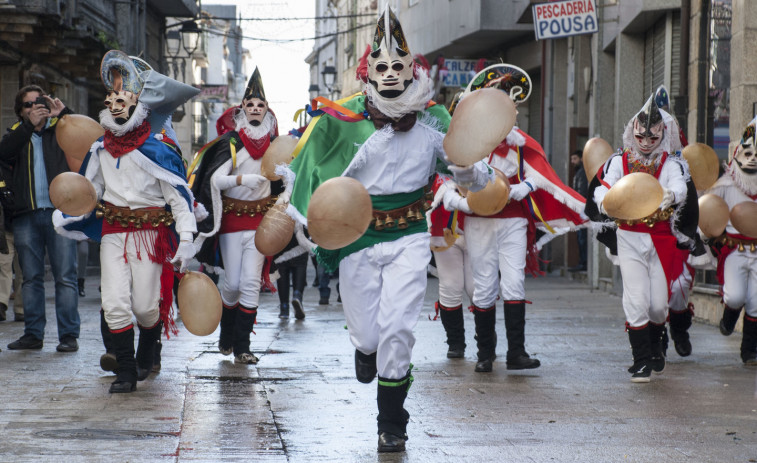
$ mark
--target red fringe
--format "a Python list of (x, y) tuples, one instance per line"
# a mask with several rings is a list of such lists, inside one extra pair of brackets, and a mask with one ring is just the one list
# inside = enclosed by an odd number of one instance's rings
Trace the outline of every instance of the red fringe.
[(270, 271), (272, 264), (273, 260), (273, 256), (267, 256), (265, 259), (261, 279), (261, 284), (262, 288), (268, 289), (274, 295), (277, 291), (276, 287), (273, 284), (270, 279)]
[(371, 46), (367, 45), (364, 53), (359, 61), (359, 63), (356, 69), (356, 79), (366, 83), (368, 82), (367, 62), (367, 58), (371, 50)]
[(162, 271), (160, 279), (160, 317), (164, 324), (164, 332), (167, 339), (170, 339), (170, 334), (178, 335), (178, 332), (173, 311), (173, 290), (175, 274), (174, 267), (169, 261), (176, 251), (178, 244), (175, 234), (167, 227), (163, 226), (158, 226), (158, 236), (155, 242), (154, 253), (150, 257), (153, 262), (162, 263)]
[(527, 237), (527, 246), (526, 265), (525, 269), (526, 273), (536, 277), (545, 275), (545, 272), (540, 269), (540, 263), (544, 263), (548, 262), (539, 257), (539, 252), (536, 247), (536, 240), (535, 238), (536, 228), (534, 219), (529, 214), (528, 218)]

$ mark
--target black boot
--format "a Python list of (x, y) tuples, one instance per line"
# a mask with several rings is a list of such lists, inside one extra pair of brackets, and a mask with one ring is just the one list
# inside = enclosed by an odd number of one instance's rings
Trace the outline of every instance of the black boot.
[(664, 338), (666, 335), (665, 323), (659, 325), (650, 322), (649, 325), (650, 345), (651, 353), (650, 366), (655, 373), (662, 373), (665, 367), (666, 352), (663, 346)]
[(85, 287), (84, 289), (85, 279), (83, 278), (79, 278), (78, 281), (78, 295), (81, 297), (85, 297)]
[(682, 358), (690, 355), (692, 351), (692, 347), (689, 336), (688, 330), (692, 324), (693, 309), (693, 305), (690, 303), (686, 310), (682, 312), (672, 311), (669, 312), (669, 318), (670, 336), (673, 340), (675, 350)]
[(745, 314), (743, 324), (743, 334), (741, 346), (741, 356), (742, 360), (746, 365), (753, 366), (757, 366), (757, 319), (749, 316)]
[(302, 293), (294, 289), (291, 303), (295, 313), (295, 317), (297, 320), (301, 320), (305, 318), (305, 314), (304, 309), (302, 303)]
[(413, 380), (409, 370), (405, 377), (397, 380), (379, 377), (377, 397), (378, 413), (377, 419), (378, 425), (378, 452), (400, 452), (405, 451), (405, 443), (408, 438), (406, 430), (409, 419), (409, 414), (404, 408), (404, 402)]
[(541, 365), (539, 360), (530, 358), (524, 347), (525, 341), (525, 301), (505, 301), (504, 306), (505, 324), (508, 343), (507, 362), (506, 361), (507, 369), (511, 370), (530, 369), (537, 368)]
[(118, 367), (118, 363), (116, 357), (112, 339), (112, 335), (105, 320), (103, 308), (100, 311), (100, 328), (102, 340), (106, 351), (107, 352), (100, 357), (100, 365), (102, 370), (116, 372)]
[(464, 331), (464, 322), (462, 305), (450, 308), (444, 306), (437, 302), (440, 312), (441, 320), (446, 333), (448, 346), (447, 358), (463, 358), (466, 345)]
[(289, 303), (287, 302), (284, 302), (280, 303), (280, 308), (279, 319), (285, 320), (289, 318)]
[(127, 329), (114, 332), (111, 330), (111, 336), (118, 364), (117, 375), (116, 380), (110, 385), (109, 393), (127, 393), (135, 391), (137, 380), (136, 361), (134, 355), (134, 330), (132, 325)]
[(154, 360), (152, 370), (153, 373), (158, 373), (161, 369), (161, 359), (162, 343), (159, 339), (155, 344), (154, 355)]
[(234, 328), (234, 334), (233, 351), (235, 358), (234, 362), (244, 364), (257, 364), (258, 358), (250, 351), (250, 335), (253, 329), (257, 313), (257, 307), (247, 308), (240, 304), (238, 310), (236, 321)]
[(137, 379), (141, 381), (147, 378), (152, 371), (154, 365), (156, 345), (159, 342), (162, 328), (162, 321), (159, 320), (152, 328), (145, 328), (139, 325), (139, 336), (138, 345), (136, 353), (137, 371)]
[(355, 367), (356, 377), (359, 382), (366, 384), (371, 383), (376, 376), (377, 372), (376, 359), (376, 352), (369, 354), (365, 354), (357, 349), (355, 351)]
[(732, 308), (725, 305), (722, 318), (719, 325), (720, 331), (722, 335), (728, 336), (732, 333), (739, 318), (741, 313), (741, 308)]
[(632, 374), (631, 382), (648, 383), (650, 379), (652, 368), (650, 364), (652, 353), (650, 341), (649, 325), (647, 324), (640, 328), (635, 328), (627, 327), (634, 363), (627, 371)]
[(479, 372), (491, 372), (493, 361), (496, 357), (495, 352), (497, 343), (497, 339), (495, 327), (496, 319), (496, 306), (492, 306), (488, 308), (481, 308), (474, 306), (475, 338), (477, 342), (477, 362), (474, 371)]
[(224, 305), (223, 303), (222, 316), (220, 323), (220, 336), (218, 346), (220, 352), (224, 355), (229, 355), (233, 352), (234, 331), (234, 327), (236, 320), (238, 309), (238, 304), (231, 306)]

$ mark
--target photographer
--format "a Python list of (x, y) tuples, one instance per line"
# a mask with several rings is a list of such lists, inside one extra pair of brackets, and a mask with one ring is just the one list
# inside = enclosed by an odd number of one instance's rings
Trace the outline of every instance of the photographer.
[(12, 226), (16, 248), (23, 276), (23, 296), (25, 332), (21, 338), (7, 345), (10, 350), (42, 348), (46, 321), (44, 277), (45, 271), (45, 251), (47, 251), (55, 283), (55, 298), (59, 343), (56, 349), (60, 352), (73, 352), (77, 350), (80, 327), (78, 308), (76, 242), (56, 233), (52, 223), (53, 205), (49, 197), (49, 184), (59, 174), (69, 170), (63, 151), (58, 145), (55, 134), (56, 123), (59, 117), (72, 112), (59, 99), (48, 97), (41, 88), (35, 85), (29, 85), (19, 90), (15, 97), (14, 110), (19, 120), (0, 141), (0, 161), (5, 162), (14, 168), (10, 187), (14, 196), (12, 209), (5, 212), (12, 215)]

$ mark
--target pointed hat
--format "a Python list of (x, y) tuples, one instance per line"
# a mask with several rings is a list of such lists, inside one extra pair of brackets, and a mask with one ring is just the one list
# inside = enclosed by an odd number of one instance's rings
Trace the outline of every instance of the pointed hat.
[(248, 84), (243, 97), (246, 100), (252, 98), (257, 98), (262, 100), (267, 101), (266, 99), (261, 76), (257, 66), (249, 80)]

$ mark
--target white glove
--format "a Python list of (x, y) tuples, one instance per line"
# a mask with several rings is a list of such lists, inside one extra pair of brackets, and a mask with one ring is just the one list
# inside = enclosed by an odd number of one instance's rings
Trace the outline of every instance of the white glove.
[(174, 265), (179, 267), (179, 273), (185, 273), (187, 269), (189, 263), (195, 255), (196, 251), (194, 246), (192, 242), (188, 241), (181, 241), (173, 259), (169, 262)]
[(222, 191), (237, 186), (236, 181), (236, 176), (220, 176), (216, 177), (213, 177), (212, 182), (218, 189)]
[(264, 183), (270, 181), (263, 176), (256, 174), (245, 174), (241, 176), (241, 185), (245, 186), (253, 190), (260, 188)]
[(673, 192), (663, 187), (663, 192), (664, 192), (662, 200), (659, 207), (662, 212), (672, 206), (675, 200), (675, 196), (674, 196)]
[(522, 200), (524, 198), (531, 192), (535, 190), (528, 181), (525, 181), (520, 183), (512, 185), (510, 191), (510, 199), (516, 201)]
[(447, 189), (443, 197), (443, 203), (446, 210), (451, 212), (455, 210), (459, 210), (469, 214), (472, 212), (468, 204), (467, 199), (462, 197), (458, 192), (453, 189)]
[(474, 182), (476, 178), (474, 165), (464, 167), (453, 165), (447, 167), (453, 174), (456, 183), (462, 186), (467, 188)]
[(279, 194), (277, 199), (275, 203), (275, 205), (286, 204), (288, 204), (290, 199), (291, 193), (291, 191), (284, 189), (286, 190)]

